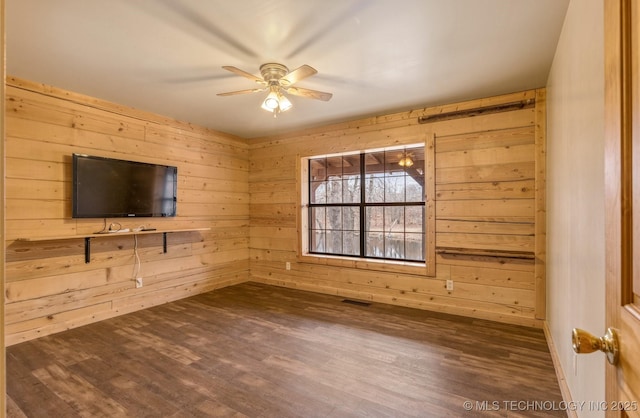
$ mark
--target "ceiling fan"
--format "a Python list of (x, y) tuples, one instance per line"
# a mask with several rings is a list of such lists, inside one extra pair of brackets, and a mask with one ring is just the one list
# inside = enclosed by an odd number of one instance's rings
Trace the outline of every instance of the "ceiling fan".
[(222, 93), (218, 93), (219, 96), (227, 96), (259, 92), (268, 90), (269, 92), (261, 107), (266, 110), (274, 113), (274, 118), (279, 113), (289, 109), (293, 106), (284, 93), (325, 101), (330, 100), (333, 94), (314, 90), (292, 86), (296, 83), (304, 79), (317, 73), (318, 71), (308, 65), (304, 65), (292, 71), (291, 71), (284, 65), (277, 63), (264, 63), (260, 68), (261, 78), (233, 66), (224, 66), (221, 68), (247, 78), (262, 86), (258, 88), (241, 90)]

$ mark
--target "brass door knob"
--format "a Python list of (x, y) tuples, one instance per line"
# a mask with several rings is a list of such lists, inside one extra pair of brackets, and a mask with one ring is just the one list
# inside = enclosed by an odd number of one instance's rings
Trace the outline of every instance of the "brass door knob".
[(617, 364), (619, 353), (619, 344), (617, 332), (615, 329), (610, 327), (603, 337), (597, 337), (588, 332), (581, 329), (574, 328), (572, 332), (572, 343), (574, 351), (579, 354), (590, 353), (597, 351), (601, 351), (606, 354), (608, 362), (613, 365)]

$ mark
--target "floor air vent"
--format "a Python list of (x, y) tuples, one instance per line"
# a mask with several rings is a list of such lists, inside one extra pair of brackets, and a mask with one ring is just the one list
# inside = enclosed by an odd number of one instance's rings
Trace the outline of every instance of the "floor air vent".
[(370, 306), (371, 304), (371, 303), (360, 301), (348, 299), (341, 300), (343, 301), (341, 302), (346, 303), (359, 306)]

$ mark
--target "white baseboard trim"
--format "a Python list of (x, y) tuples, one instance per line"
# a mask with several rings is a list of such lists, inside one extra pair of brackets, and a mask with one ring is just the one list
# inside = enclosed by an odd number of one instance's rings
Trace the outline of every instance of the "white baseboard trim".
[[(543, 328), (548, 346), (551, 355), (559, 385), (563, 399), (566, 403), (572, 402), (572, 398), (562, 365), (560, 361), (556, 347), (546, 319), (543, 324)], [(578, 418), (577, 412), (568, 408), (567, 411), (567, 416), (570, 418)]]

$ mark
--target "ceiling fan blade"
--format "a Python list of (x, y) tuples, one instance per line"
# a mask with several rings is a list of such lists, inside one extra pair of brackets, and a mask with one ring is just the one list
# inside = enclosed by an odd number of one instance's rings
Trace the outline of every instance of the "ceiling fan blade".
[(219, 93), (216, 95), (221, 96), (228, 96), (235, 95), (252, 93), (259, 92), (266, 90), (266, 86), (265, 88), (248, 89), (244, 90), (234, 91), (222, 93)]
[(266, 82), (261, 78), (233, 66), (223, 66), (222, 68), (226, 70), (247, 78), (257, 83), (262, 84), (266, 84)]
[(285, 76), (280, 79), (281, 84), (283, 81), (285, 85), (291, 85), (301, 80), (313, 75), (317, 73), (317, 70), (312, 67), (308, 65), (304, 65), (290, 72)]
[(308, 89), (295, 87), (290, 87), (285, 90), (290, 94), (305, 97), (324, 101), (328, 101), (332, 98), (332, 94), (315, 90)]

